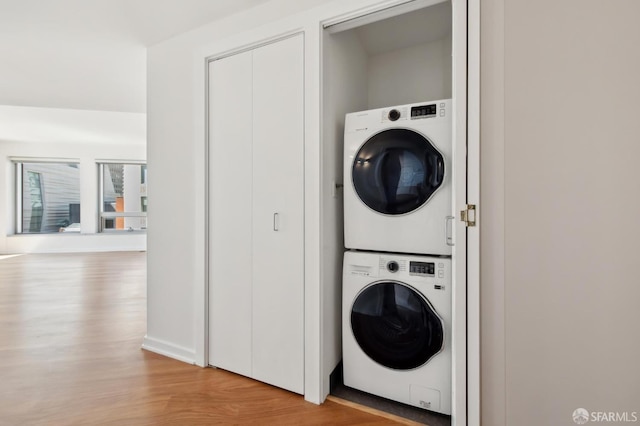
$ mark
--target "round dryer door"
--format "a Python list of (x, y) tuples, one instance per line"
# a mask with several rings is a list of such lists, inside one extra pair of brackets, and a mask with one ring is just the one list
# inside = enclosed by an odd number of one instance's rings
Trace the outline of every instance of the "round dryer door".
[(397, 215), (408, 213), (424, 205), (438, 188), (442, 185), (445, 171), (444, 158), (427, 138), (412, 130), (396, 128), (378, 133), (365, 142), (357, 153), (352, 166), (352, 179), (355, 190), (361, 200), (370, 208), (382, 214)]
[(426, 363), (443, 348), (444, 340), (444, 330), (442, 321), (428, 301), (417, 290), (398, 282), (385, 281), (372, 284), (360, 292), (354, 301), (351, 312), (351, 326), (355, 339), (362, 350), (374, 361), (386, 367), (399, 370), (407, 370), (416, 368)]

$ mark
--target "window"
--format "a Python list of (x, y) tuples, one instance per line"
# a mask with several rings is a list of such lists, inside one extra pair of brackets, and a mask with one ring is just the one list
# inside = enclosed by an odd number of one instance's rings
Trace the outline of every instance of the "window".
[(147, 168), (145, 164), (139, 163), (99, 163), (100, 183), (100, 232), (121, 231), (135, 231), (146, 230), (147, 202)]
[(14, 161), (16, 166), (17, 196), (17, 218), (16, 229), (17, 233), (28, 233), (32, 234), (76, 231), (80, 231), (80, 179), (78, 163), (72, 162)]

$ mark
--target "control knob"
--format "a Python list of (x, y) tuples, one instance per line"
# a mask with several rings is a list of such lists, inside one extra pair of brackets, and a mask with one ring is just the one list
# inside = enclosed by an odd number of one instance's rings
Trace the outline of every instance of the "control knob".
[(401, 114), (397, 109), (391, 109), (393, 110), (389, 111), (388, 116), (389, 120), (393, 121), (397, 121), (400, 118)]

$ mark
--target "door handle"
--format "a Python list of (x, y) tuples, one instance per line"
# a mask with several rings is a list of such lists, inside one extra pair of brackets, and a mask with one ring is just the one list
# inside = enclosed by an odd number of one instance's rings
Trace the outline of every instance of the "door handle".
[(275, 212), (274, 214), (273, 212), (273, 231), (279, 231), (279, 213)]
[(445, 228), (446, 242), (448, 246), (453, 246), (455, 245), (453, 239), (453, 222), (455, 218), (455, 217), (451, 216), (447, 216), (445, 222)]

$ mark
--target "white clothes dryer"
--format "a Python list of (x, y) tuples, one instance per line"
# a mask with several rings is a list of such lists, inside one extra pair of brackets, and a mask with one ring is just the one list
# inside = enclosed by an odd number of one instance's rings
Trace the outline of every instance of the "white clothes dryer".
[(450, 255), (452, 242), (452, 191), (451, 176), (452, 134), (451, 99), (384, 108), (347, 114), (345, 120), (344, 153), (344, 190), (345, 248), (352, 249), (434, 255)]
[(344, 385), (389, 399), (445, 414), (451, 414), (452, 385), (452, 357), (451, 342), (452, 318), (451, 259), (447, 258), (347, 251), (344, 256), (343, 280), (342, 335)]

